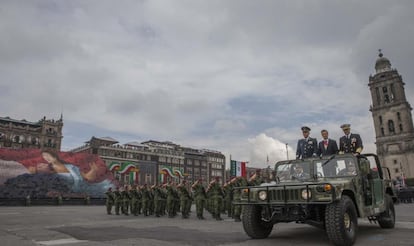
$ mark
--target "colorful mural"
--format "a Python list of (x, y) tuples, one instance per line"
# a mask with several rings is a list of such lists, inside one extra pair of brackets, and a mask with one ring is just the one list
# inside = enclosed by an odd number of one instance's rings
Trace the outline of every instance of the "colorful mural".
[(60, 152), (56, 152), (52, 150), (26, 149), (19, 149), (15, 150), (11, 149), (0, 148), (0, 198), (25, 198), (29, 196), (33, 198), (43, 198), (60, 196), (65, 197), (83, 197), (88, 196), (92, 198), (97, 197), (104, 197), (104, 192), (110, 187), (115, 188), (117, 183), (112, 174), (100, 157), (96, 155), (84, 153)]

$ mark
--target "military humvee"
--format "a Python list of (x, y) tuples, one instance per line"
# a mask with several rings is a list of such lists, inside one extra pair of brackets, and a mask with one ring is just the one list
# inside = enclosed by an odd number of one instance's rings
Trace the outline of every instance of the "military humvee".
[(241, 187), (242, 191), (241, 200), (234, 203), (243, 205), (242, 219), (245, 232), (253, 239), (267, 238), (272, 231), (274, 224), (288, 222), (304, 223), (319, 227), (325, 230), (330, 241), (336, 245), (353, 245), (356, 239), (358, 227), (358, 218), (368, 218), (370, 222), (377, 222), (381, 228), (394, 228), (395, 220), (394, 202), (397, 201), (390, 177), (389, 169), (381, 167), (377, 156), (373, 154), (355, 156), (351, 154), (344, 154), (321, 158), (314, 158), (299, 160), (282, 161), (275, 164), (276, 179), (270, 183), (265, 183), (260, 186)]

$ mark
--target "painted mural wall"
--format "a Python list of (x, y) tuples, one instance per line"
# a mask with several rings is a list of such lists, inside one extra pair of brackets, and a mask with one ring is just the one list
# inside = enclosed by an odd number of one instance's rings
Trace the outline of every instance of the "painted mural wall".
[(57, 152), (50, 150), (28, 149), (19, 149), (15, 150), (11, 149), (0, 148), (0, 198), (25, 198), (29, 196), (32, 198), (44, 198), (60, 196), (69, 198), (74, 197), (83, 197), (88, 196), (92, 198), (105, 197), (104, 193), (109, 188), (115, 188), (117, 183), (112, 174), (106, 166), (104, 162), (99, 156), (85, 153)]

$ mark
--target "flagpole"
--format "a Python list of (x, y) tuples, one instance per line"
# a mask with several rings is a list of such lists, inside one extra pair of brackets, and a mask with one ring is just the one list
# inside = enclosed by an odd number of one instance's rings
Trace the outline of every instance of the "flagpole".
[(230, 157), (229, 162), (229, 171), (230, 169), (229, 173), (229, 177), (228, 177), (229, 179), (232, 175), (232, 158), (230, 153), (230, 155), (229, 159)]

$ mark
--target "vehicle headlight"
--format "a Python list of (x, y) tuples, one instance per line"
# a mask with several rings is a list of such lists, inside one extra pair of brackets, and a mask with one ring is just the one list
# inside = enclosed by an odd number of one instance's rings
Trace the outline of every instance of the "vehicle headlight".
[(263, 190), (261, 191), (259, 191), (258, 195), (259, 199), (263, 201), (267, 199), (267, 192)]
[(312, 195), (310, 190), (306, 189), (303, 189), (301, 193), (302, 198), (306, 200), (311, 198), (311, 194)]

